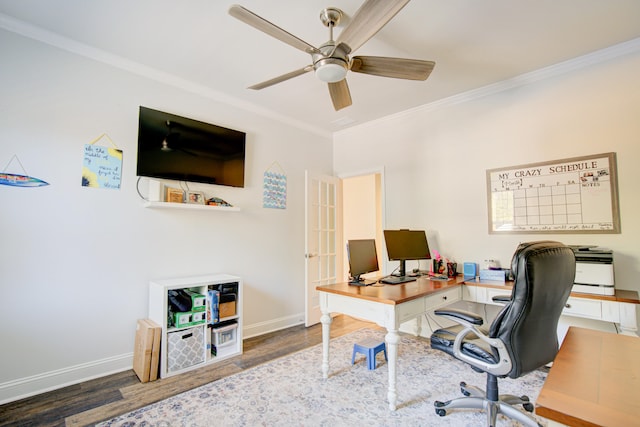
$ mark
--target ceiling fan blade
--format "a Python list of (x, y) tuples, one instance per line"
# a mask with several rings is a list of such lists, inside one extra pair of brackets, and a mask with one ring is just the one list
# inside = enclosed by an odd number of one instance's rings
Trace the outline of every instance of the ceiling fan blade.
[(228, 11), (230, 15), (247, 24), (293, 47), (308, 53), (316, 53), (320, 51), (317, 48), (300, 39), (272, 23), (257, 15), (245, 8), (239, 5), (232, 5)]
[(364, 56), (354, 56), (351, 62), (351, 71), (361, 73), (385, 77), (414, 80), (426, 80), (429, 76), (435, 66), (435, 62), (431, 61), (386, 57)]
[(336, 45), (343, 43), (348, 44), (351, 53), (356, 50), (372, 37), (394, 17), (410, 0), (367, 0), (356, 12), (351, 22), (341, 33), (336, 41)]
[(333, 83), (328, 83), (329, 90), (334, 107), (336, 111), (349, 106), (352, 105), (352, 101), (346, 78), (340, 81)]
[(301, 75), (313, 70), (313, 65), (309, 65), (301, 69), (296, 70), (263, 82), (254, 85), (249, 87), (249, 89), (258, 90), (268, 87)]

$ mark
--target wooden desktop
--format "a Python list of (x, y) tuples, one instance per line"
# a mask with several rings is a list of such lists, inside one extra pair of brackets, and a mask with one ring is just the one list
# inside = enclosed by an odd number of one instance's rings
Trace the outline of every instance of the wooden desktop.
[(536, 414), (563, 425), (576, 426), (640, 426), (640, 393), (640, 365), (638, 361), (640, 353), (640, 338), (574, 327), (570, 327), (546, 380), (536, 401)]

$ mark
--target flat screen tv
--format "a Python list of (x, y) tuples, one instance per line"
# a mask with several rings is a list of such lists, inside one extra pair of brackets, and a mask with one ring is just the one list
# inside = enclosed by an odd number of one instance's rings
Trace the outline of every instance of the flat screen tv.
[(415, 230), (402, 229), (398, 230), (383, 230), (389, 261), (393, 260), (400, 261), (399, 272), (399, 276), (405, 276), (406, 272), (406, 260), (413, 260), (430, 259), (431, 257), (427, 241), (425, 230)]
[(240, 187), (244, 187), (245, 143), (246, 133), (140, 106), (139, 116), (137, 166), (137, 176)]

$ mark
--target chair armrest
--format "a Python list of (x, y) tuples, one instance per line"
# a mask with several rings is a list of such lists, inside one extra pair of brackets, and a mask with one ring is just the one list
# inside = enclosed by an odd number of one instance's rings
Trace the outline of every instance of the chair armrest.
[(511, 301), (511, 295), (499, 295), (492, 297), (492, 301), (498, 303), (503, 303), (505, 304)]
[[(452, 353), (456, 358), (493, 375), (501, 376), (506, 375), (511, 371), (512, 365), (511, 357), (506, 348), (505, 344), (498, 338), (491, 338), (477, 327), (483, 325), (483, 318), (475, 313), (463, 310), (447, 308), (443, 308), (434, 310), (434, 314), (447, 318), (461, 325), (463, 329), (456, 333), (455, 339), (452, 348)], [(476, 338), (486, 343), (497, 351), (499, 356), (496, 363), (487, 363), (479, 359), (463, 353), (462, 349), (462, 345), (467, 335), (475, 335)]]
[(465, 310), (446, 308), (434, 310), (434, 314), (441, 316), (447, 316), (458, 319), (463, 320), (471, 324), (476, 325), (483, 325), (483, 318), (476, 314)]

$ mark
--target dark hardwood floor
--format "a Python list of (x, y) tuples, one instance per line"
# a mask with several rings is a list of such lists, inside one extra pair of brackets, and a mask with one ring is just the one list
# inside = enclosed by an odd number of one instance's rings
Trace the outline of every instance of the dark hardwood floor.
[[(242, 355), (224, 361), (220, 363), (168, 378), (142, 384), (132, 370), (89, 381), (0, 406), (0, 426), (84, 426), (93, 424), (136, 409), (271, 360), (320, 343), (322, 339), (321, 324), (306, 328), (302, 325), (244, 340)], [(365, 327), (378, 327), (370, 323), (361, 321), (345, 316), (339, 316), (334, 319), (331, 329), (331, 337), (340, 336)]]

